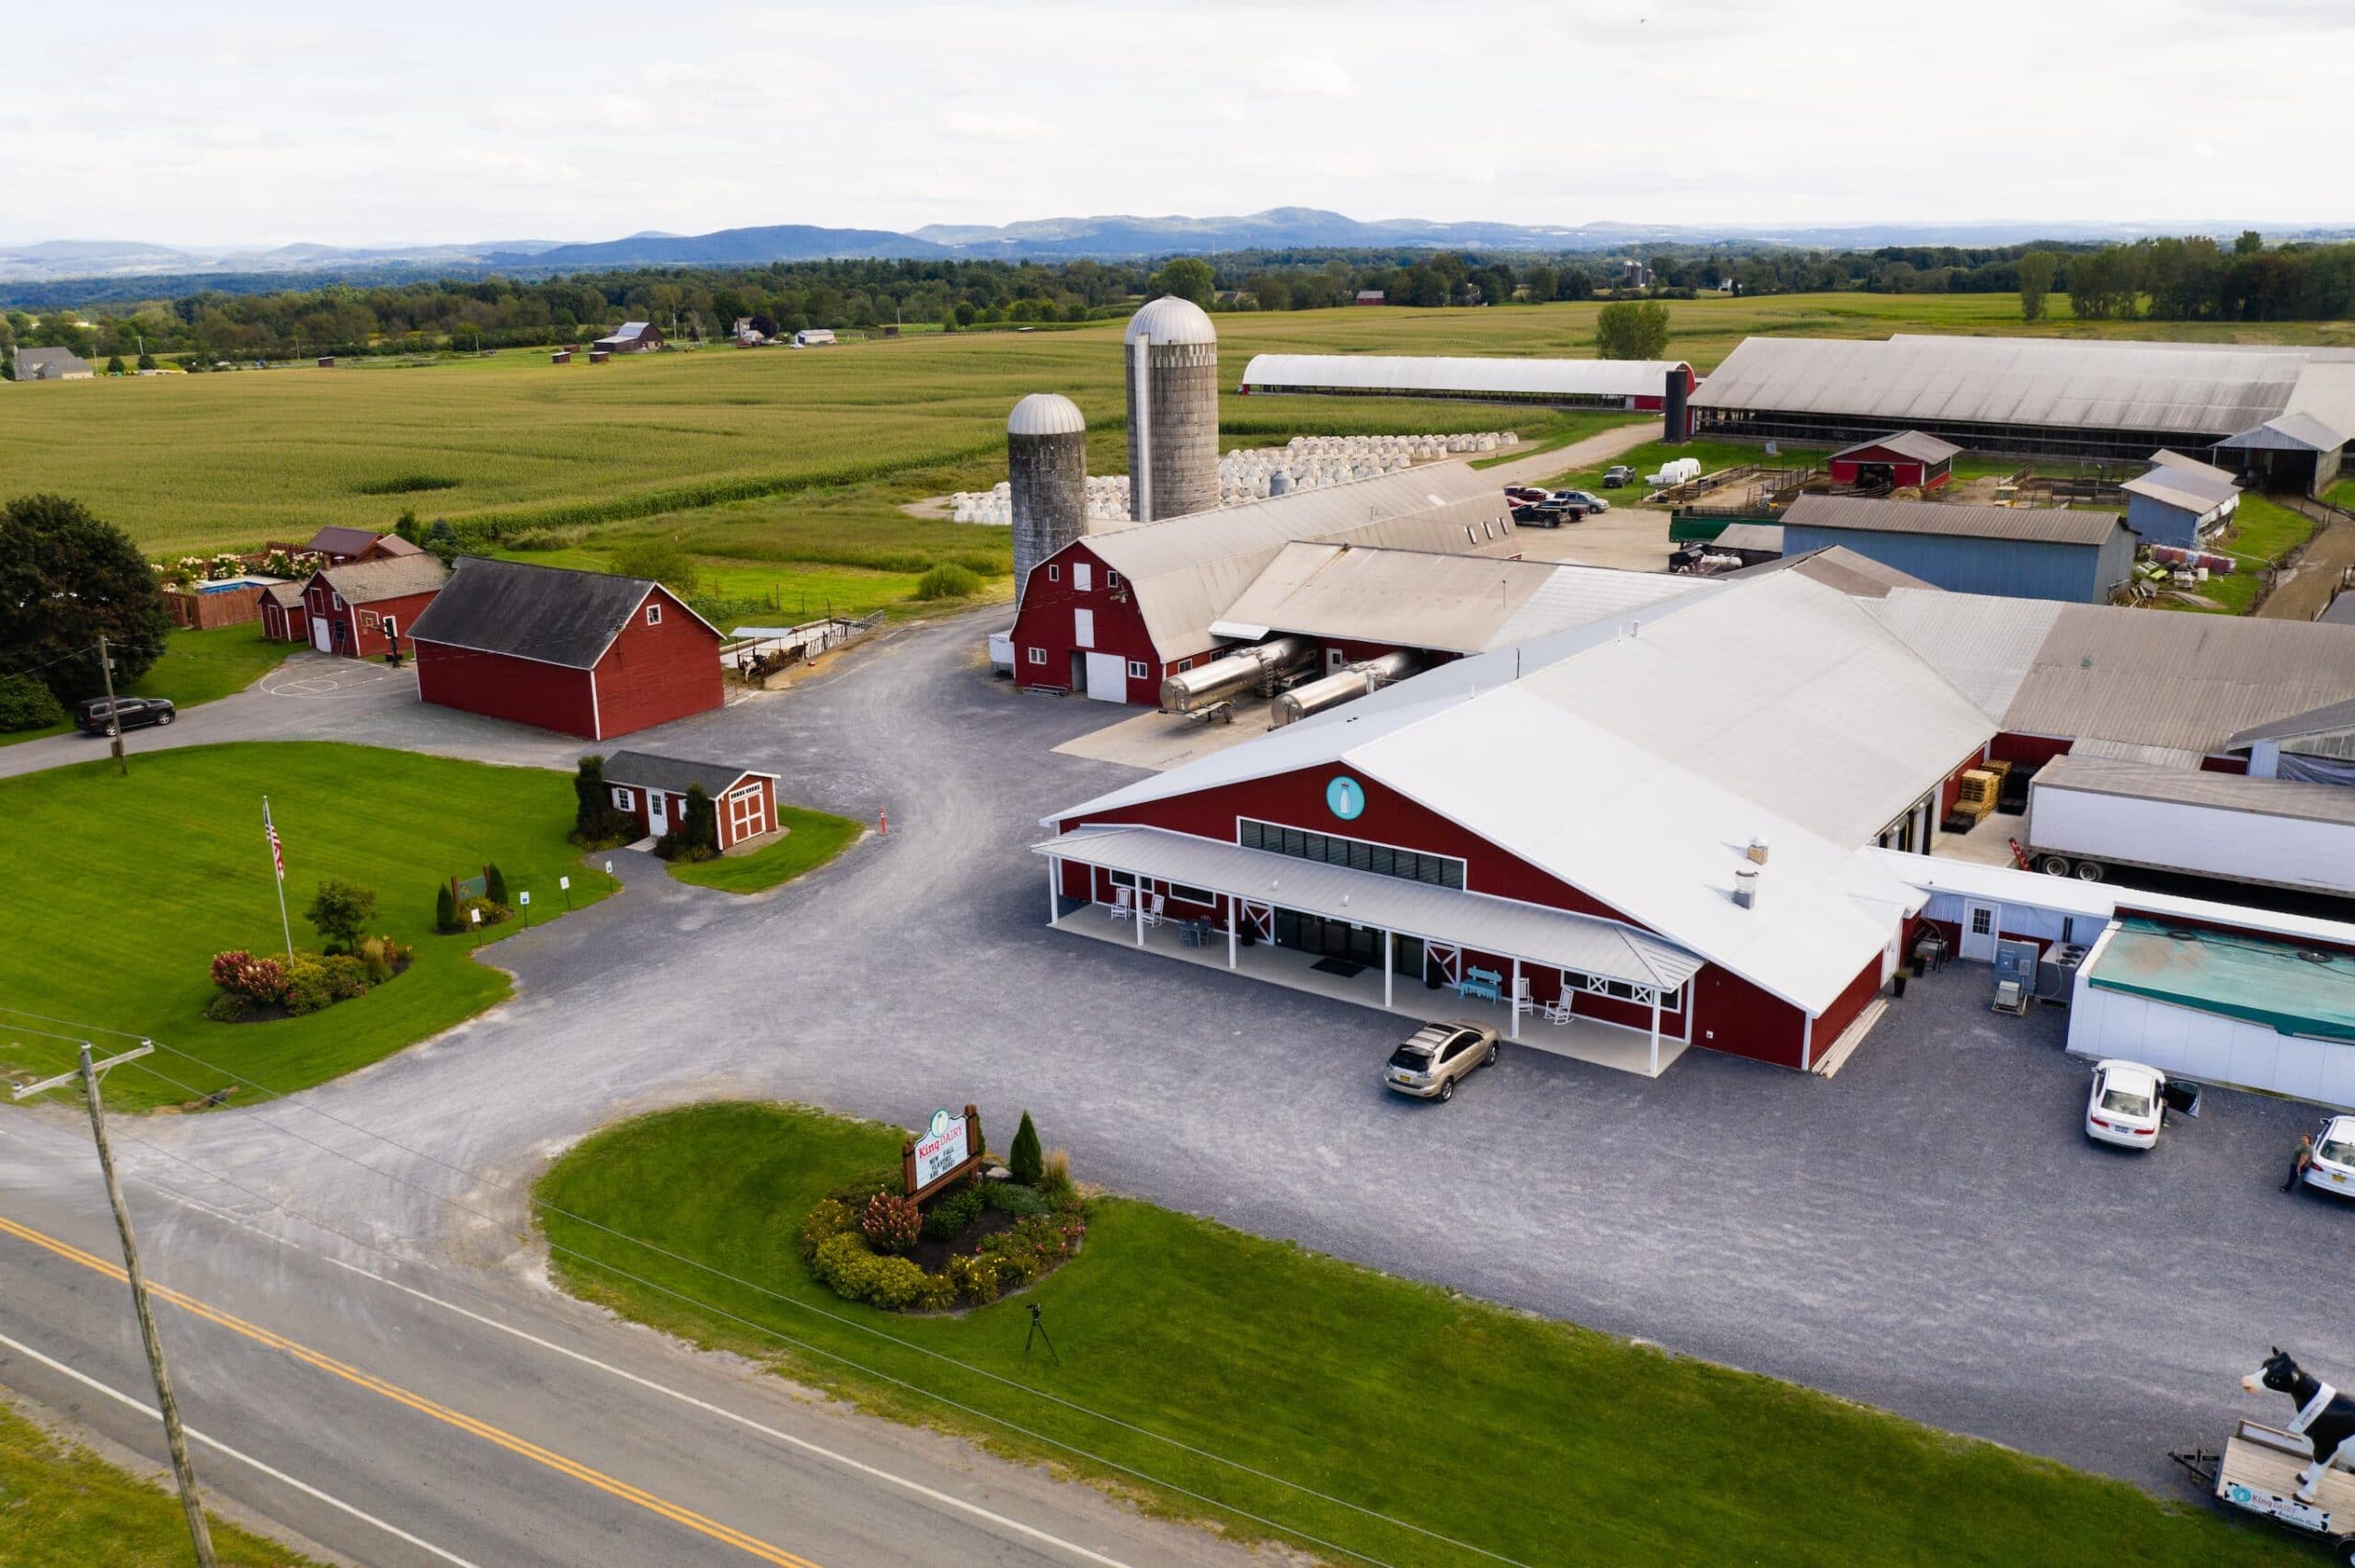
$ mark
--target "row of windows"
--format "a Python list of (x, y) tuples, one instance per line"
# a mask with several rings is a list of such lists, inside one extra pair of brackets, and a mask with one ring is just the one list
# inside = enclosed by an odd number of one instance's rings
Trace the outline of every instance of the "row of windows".
[[(1092, 590), (1092, 563), (1075, 561), (1073, 565), (1073, 585), (1075, 590), (1084, 592)], [(1049, 562), (1045, 568), (1048, 580), (1059, 582), (1063, 579), (1061, 563)], [(1107, 589), (1118, 588), (1121, 580), (1117, 570), (1107, 569), (1105, 578)]]
[(1656, 990), (1624, 980), (1571, 970), (1563, 970), (1562, 980), (1565, 992), (1580, 991), (1649, 1006), (1657, 993), (1661, 1012), (1668, 1013), (1681, 1012), (1682, 990)]
[[(1150, 669), (1146, 660), (1130, 660), (1125, 667), (1130, 679), (1142, 680), (1149, 678)], [(1049, 650), (1041, 647), (1032, 647), (1028, 649), (1028, 662), (1033, 666), (1045, 666), (1049, 660)], [(1188, 661), (1180, 661), (1172, 668), (1180, 670), (1188, 668)]]
[(1238, 824), (1238, 842), (1244, 847), (1458, 890), (1465, 887), (1465, 862), (1458, 858), (1410, 851), (1336, 835), (1319, 833), (1245, 818)]
[[(1167, 886), (1167, 898), (1178, 902), (1207, 907), (1216, 905), (1219, 895), (1211, 889), (1172, 883)], [(1134, 888), (1138, 884), (1136, 874), (1120, 870), (1110, 870), (1106, 873), (1109, 883), (1112, 887)]]

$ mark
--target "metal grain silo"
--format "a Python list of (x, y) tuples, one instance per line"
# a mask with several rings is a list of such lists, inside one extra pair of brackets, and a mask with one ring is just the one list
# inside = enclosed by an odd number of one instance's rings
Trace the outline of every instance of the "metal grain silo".
[(1055, 394), (1033, 394), (1017, 402), (1007, 422), (1008, 471), (1017, 604), (1032, 568), (1087, 532), (1086, 425), (1080, 410), (1070, 399)]
[(1132, 317), (1124, 338), (1132, 486), (1132, 516), (1140, 522), (1212, 509), (1219, 504), (1216, 332), (1209, 316), (1198, 305), (1174, 295), (1150, 301)]

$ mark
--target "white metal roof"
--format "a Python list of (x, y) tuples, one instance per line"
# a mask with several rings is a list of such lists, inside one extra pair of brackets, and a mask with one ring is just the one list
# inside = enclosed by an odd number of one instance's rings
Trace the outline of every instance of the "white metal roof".
[(1158, 654), (1165, 659), (1197, 655), (1214, 644), (1213, 626), (1289, 544), (1303, 541), (1371, 544), (1445, 554), (1496, 554), (1515, 549), (1511, 512), (1499, 485), (1460, 462), (1399, 471), (1200, 513), (1088, 534), (1071, 548), (1084, 548), (1124, 578)]
[(1175, 295), (1165, 295), (1149, 302), (1132, 315), (1124, 333), (1124, 343), (1132, 345), (1142, 338), (1156, 344), (1215, 344), (1216, 330), (1209, 315), (1194, 303)]
[(2216, 486), (2192, 472), (2162, 465), (2122, 485), (2121, 489), (2198, 517), (2202, 521), (2236, 505), (2237, 490), (2227, 485), (2220, 494)]
[[(2247, 429), (2289, 409), (2310, 362), (2306, 349), (2247, 346), (2131, 344), (2105, 340), (1900, 335), (1885, 341), (1752, 338), (1737, 346), (1695, 395), (1695, 405), (1713, 408), (1842, 415), (1892, 424), (1974, 423), (2184, 432), (2221, 437)], [(2341, 367), (2324, 366), (2314, 395), (2335, 399)]]
[(1211, 629), (1215, 635), (1252, 640), (1278, 632), (1460, 653), (1476, 652), (1575, 625), (1688, 591), (1694, 579), (1582, 566), (1307, 543), (1289, 544)]
[(1052, 393), (1039, 393), (1027, 395), (1017, 403), (1009, 415), (1007, 431), (1009, 435), (1030, 436), (1085, 433), (1086, 424), (1082, 411), (1067, 397)]
[(2224, 489), (2238, 491), (2237, 478), (2232, 472), (2178, 452), (2163, 448), (2152, 453), (2148, 461), (2155, 465), (2197, 476), (2203, 483)]
[(2036, 776), (2031, 788), (2061, 788), (2140, 799), (2202, 806), (2239, 812), (2355, 825), (2355, 790), (2338, 784), (2261, 778), (2200, 771), (2196, 765), (2188, 769), (2154, 766), (2146, 762), (2072, 754), (2051, 760)]
[(2120, 910), (2182, 919), (2320, 943), (2355, 947), (2355, 924), (2257, 908), (2049, 876), (2007, 865), (1997, 865), (1874, 848), (1864, 853), (1890, 876), (1925, 892), (1944, 893), (2105, 920), (2115, 918)]
[(1784, 531), (1779, 524), (1746, 522), (1734, 522), (1727, 525), (1710, 544), (1716, 549), (1729, 551), (1768, 551), (1780, 553), (1784, 546)]
[[(1094, 813), (1299, 769), (1338, 764), (1384, 784), (1697, 955), (1810, 1012), (1821, 1012), (1887, 944), (1890, 911), (1919, 904), (1918, 897), (1856, 856), (1863, 845), (1990, 738), (1993, 723), (1848, 597), (1792, 572), (1741, 583), (1719, 581), (1609, 621), (1447, 665), (1347, 705), (1059, 813), (1051, 819), (1085, 824)], [(1770, 845), (1756, 909), (1733, 904), (1735, 874), (1753, 836)]]
[(1321, 355), (1263, 353), (1250, 359), (1241, 381), (1252, 389), (1285, 389), (1545, 396), (1658, 396), (1663, 394), (1667, 375), (1672, 371), (1692, 373), (1685, 361), (1379, 355)]
[(1036, 853), (1226, 893), (1334, 919), (1671, 990), (1680, 987), (1704, 966), (1700, 958), (1620, 922), (1247, 848), (1155, 828), (1086, 828), (1033, 845)]
[(2313, 414), (2302, 411), (2283, 414), (2218, 441), (2221, 448), (2246, 450), (2281, 450), (2330, 452), (2347, 444), (2348, 438)]

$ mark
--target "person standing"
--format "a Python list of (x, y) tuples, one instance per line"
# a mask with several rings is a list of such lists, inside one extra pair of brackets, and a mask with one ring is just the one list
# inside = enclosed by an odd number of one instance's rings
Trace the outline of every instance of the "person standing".
[(2302, 1135), (2290, 1173), (2281, 1188), (2282, 1193), (2289, 1194), (2294, 1191), (2314, 1162), (2314, 1143), (2311, 1135)]

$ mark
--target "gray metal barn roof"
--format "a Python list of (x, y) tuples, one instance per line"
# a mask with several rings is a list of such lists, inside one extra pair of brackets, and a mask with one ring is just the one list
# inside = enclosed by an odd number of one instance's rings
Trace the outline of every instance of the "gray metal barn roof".
[[(485, 557), (462, 557), (444, 587), (410, 628), (411, 639), (579, 669), (592, 668), (648, 596), (661, 586), (650, 580)], [(719, 635), (682, 603), (681, 610)]]
[(450, 574), (437, 556), (420, 552), (415, 555), (371, 560), (325, 567), (322, 574), (335, 591), (350, 603), (363, 604), (436, 590), (445, 583)]
[(1785, 527), (1803, 526), (1829, 530), (1915, 534), (2098, 546), (2123, 524), (2119, 513), (2050, 508), (2015, 508), (1928, 501), (1891, 500), (1863, 497), (1807, 494), (1796, 500), (1784, 513)]
[(2253, 428), (2236, 433), (2216, 443), (2222, 448), (2240, 450), (2278, 450), (2316, 452), (2330, 452), (2347, 444), (2348, 438), (2310, 413), (2292, 412), (2271, 418)]
[(602, 772), (606, 783), (684, 795), (691, 785), (701, 785), (706, 795), (716, 799), (746, 775), (775, 779), (776, 773), (736, 765), (691, 761), (623, 750), (605, 758)]
[(2355, 825), (2355, 790), (2345, 786), (2162, 767), (2104, 758), (2066, 755), (2051, 760), (2036, 775), (2035, 786), (2050, 785), (2135, 798)]
[(1908, 429), (1890, 436), (1859, 442), (1831, 454), (1836, 459), (1872, 450), (1886, 451), (1926, 464), (1947, 461), (1959, 454), (1964, 449), (1922, 431)]
[(1884, 341), (1752, 338), (1741, 342), (1694, 394), (1697, 409), (1844, 416), (1898, 426), (1961, 424), (2198, 433), (2219, 439), (2249, 429), (2294, 407), (2305, 407), (2333, 428), (2354, 422), (2355, 367), (2303, 349), (2037, 338), (1901, 336)]

